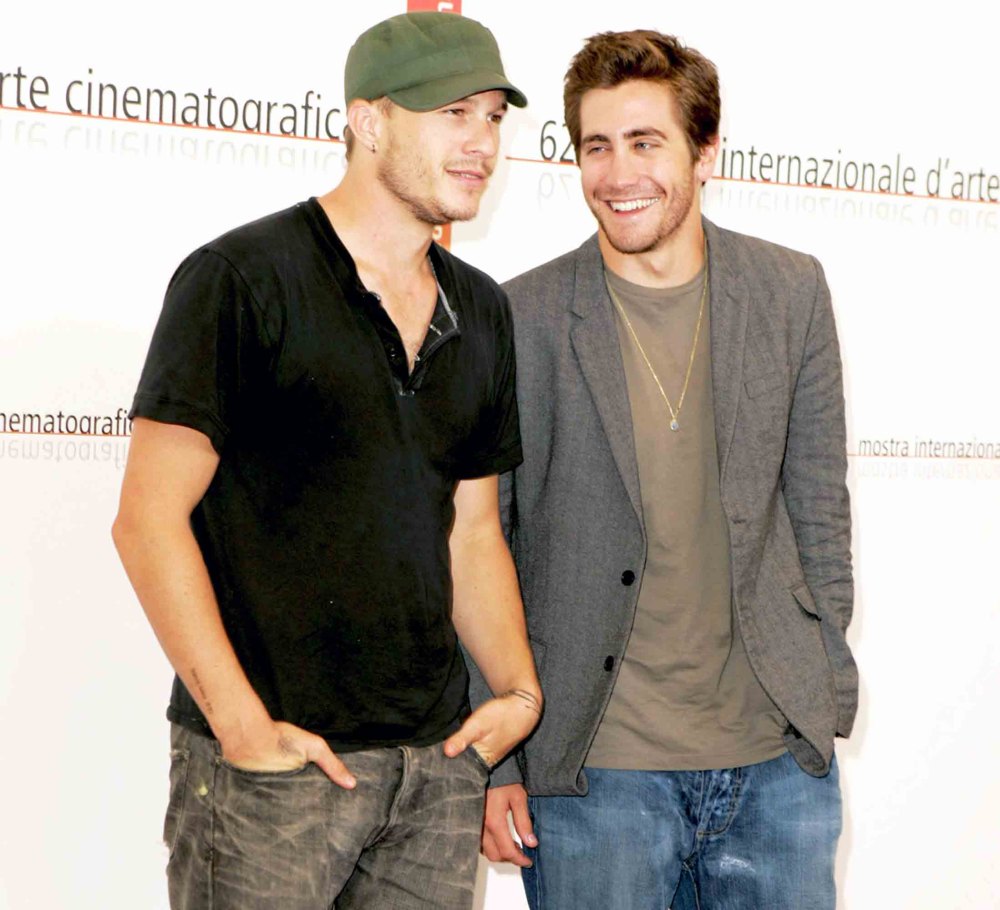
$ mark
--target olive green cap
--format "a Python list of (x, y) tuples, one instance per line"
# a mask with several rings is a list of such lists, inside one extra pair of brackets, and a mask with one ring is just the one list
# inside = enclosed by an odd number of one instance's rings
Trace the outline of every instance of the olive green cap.
[(429, 111), (478, 92), (504, 90), (511, 105), (525, 107), (527, 98), (506, 79), (497, 43), (491, 32), (478, 22), (458, 14), (434, 12), (414, 12), (394, 16), (375, 25), (358, 38), (348, 53), (344, 81), (347, 104), (356, 99), (371, 100), (385, 96), (403, 108), (413, 111)]

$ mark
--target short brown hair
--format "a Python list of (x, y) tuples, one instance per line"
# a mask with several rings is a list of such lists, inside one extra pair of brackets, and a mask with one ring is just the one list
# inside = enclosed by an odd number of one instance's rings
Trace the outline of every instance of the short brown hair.
[(675, 37), (650, 30), (635, 30), (626, 32), (605, 32), (592, 36), (572, 60), (564, 80), (564, 103), (565, 119), (575, 151), (579, 157), (581, 139), (580, 106), (585, 92), (598, 88), (613, 88), (629, 80), (655, 80), (672, 88), (693, 159), (698, 159), (703, 148), (714, 140), (718, 133), (721, 110), (718, 76), (715, 65), (696, 50), (684, 46)]

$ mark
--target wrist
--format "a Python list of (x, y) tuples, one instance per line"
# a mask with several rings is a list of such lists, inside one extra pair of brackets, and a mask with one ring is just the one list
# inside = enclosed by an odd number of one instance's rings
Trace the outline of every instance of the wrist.
[(224, 754), (235, 755), (254, 751), (254, 745), (274, 737), (274, 722), (264, 707), (260, 705), (259, 710), (246, 711), (232, 717), (211, 722), (213, 732)]
[(529, 687), (513, 686), (495, 696), (499, 699), (512, 699), (519, 700), (525, 707), (530, 709), (540, 716), (542, 712), (543, 704), (543, 698), (541, 690), (539, 686)]

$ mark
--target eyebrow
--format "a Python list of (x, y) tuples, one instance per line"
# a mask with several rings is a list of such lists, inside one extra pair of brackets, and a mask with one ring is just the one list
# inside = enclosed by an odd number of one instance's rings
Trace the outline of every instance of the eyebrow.
[(465, 102), (474, 103), (473, 99), (480, 95), (484, 95), (496, 92), (501, 95), (501, 99), (499, 103), (506, 106), (508, 103), (507, 93), (502, 89), (484, 89), (455, 99), (455, 103), (460, 102)]
[[(650, 126), (643, 126), (628, 130), (624, 135), (625, 140), (630, 140), (647, 136), (656, 136), (665, 140), (668, 138), (666, 134), (657, 128)], [(594, 133), (584, 137), (581, 141), (581, 145), (585, 145), (593, 142), (610, 142), (609, 137), (602, 133)]]
[[(460, 104), (465, 103), (472, 105), (471, 96), (466, 96), (444, 105), (437, 110), (446, 110)], [(500, 103), (489, 112), (492, 114), (500, 112), (507, 113), (509, 109), (509, 104), (505, 96)]]

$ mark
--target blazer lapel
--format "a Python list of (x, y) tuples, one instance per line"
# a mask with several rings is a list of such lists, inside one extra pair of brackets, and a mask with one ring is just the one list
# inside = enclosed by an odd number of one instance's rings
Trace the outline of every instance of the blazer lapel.
[(721, 481), (725, 476), (725, 471), (735, 431), (738, 404), (743, 381), (745, 345), (750, 299), (747, 283), (738, 276), (738, 254), (727, 242), (725, 235), (706, 219), (702, 219), (707, 239), (710, 276), (710, 302), (712, 374), (717, 445)]
[(581, 247), (577, 258), (574, 293), (570, 308), (577, 318), (571, 330), (571, 341), (586, 383), (594, 402), (624, 485), (637, 516), (641, 521), (642, 515), (638, 473), (630, 406), (618, 334), (605, 281), (602, 257), (595, 234)]

